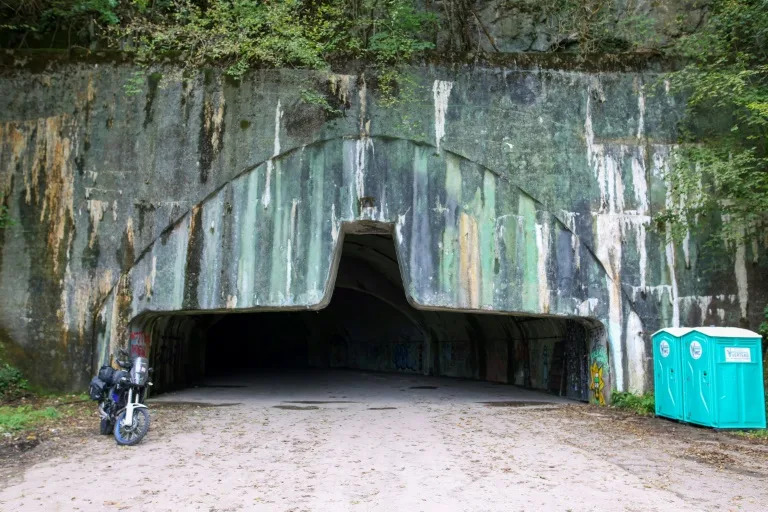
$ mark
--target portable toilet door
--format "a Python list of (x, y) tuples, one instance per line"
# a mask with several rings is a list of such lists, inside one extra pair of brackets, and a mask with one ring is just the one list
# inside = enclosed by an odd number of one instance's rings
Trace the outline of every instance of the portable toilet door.
[(685, 330), (673, 329), (663, 329), (655, 333), (652, 338), (653, 343), (654, 365), (655, 412), (657, 416), (662, 416), (678, 420), (683, 420), (682, 376), (681, 367), (681, 337)]
[(714, 419), (711, 425), (718, 428), (766, 428), (766, 416), (761, 349), (761, 336), (749, 330), (734, 328), (704, 328), (700, 330), (709, 334), (712, 340), (714, 365)]
[(697, 330), (692, 330), (683, 337), (682, 363), (683, 369), (683, 399), (684, 421), (707, 426), (713, 426), (714, 418), (713, 393), (713, 355), (712, 340)]

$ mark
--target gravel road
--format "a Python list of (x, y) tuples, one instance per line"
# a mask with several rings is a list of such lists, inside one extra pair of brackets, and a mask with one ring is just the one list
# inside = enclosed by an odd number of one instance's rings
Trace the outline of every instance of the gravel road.
[(138, 510), (267, 511), (503, 511), (518, 510), (622, 511), (765, 510), (768, 496), (768, 445), (729, 434), (562, 400), (556, 397), (503, 385), (453, 379), (345, 371), (300, 373), (282, 372), (211, 380), (204, 386), (162, 395), (150, 403), (153, 425), (143, 444), (132, 448), (117, 447), (112, 437), (97, 436), (97, 422), (89, 434), (68, 440), (44, 458), (21, 457), (12, 475), (0, 480), (0, 511)]

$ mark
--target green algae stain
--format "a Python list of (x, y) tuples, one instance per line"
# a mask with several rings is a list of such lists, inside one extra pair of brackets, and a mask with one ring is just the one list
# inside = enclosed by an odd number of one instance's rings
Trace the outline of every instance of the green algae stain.
[(256, 228), (257, 206), (259, 202), (258, 191), (258, 178), (263, 169), (263, 165), (252, 171), (247, 179), (245, 205), (244, 209), (240, 212), (240, 237), (239, 246), (240, 256), (238, 260), (238, 303), (246, 307), (253, 304), (253, 283), (256, 277)]
[(483, 200), (479, 231), (481, 270), (481, 299), (483, 307), (493, 307), (494, 273), (493, 266), (496, 254), (494, 237), (496, 213), (496, 185), (495, 178), (492, 173), (485, 171), (483, 177)]
[(459, 252), (457, 225), (458, 220), (457, 215), (461, 199), (461, 181), (460, 162), (456, 156), (448, 154), (446, 160), (445, 188), (446, 196), (446, 202), (444, 206), (445, 226), (442, 238), (442, 245), (439, 268), (441, 291), (457, 300), (458, 283), (457, 279), (458, 263), (457, 256)]
[(537, 272), (538, 252), (536, 242), (536, 207), (533, 199), (526, 195), (521, 194), (519, 198), (518, 213), (521, 218), (518, 256), (522, 257), (518, 264), (522, 266), (523, 277), (522, 296), (523, 309), (527, 311), (537, 311), (539, 306), (538, 297), (538, 276)]
[(324, 199), (324, 189), (325, 181), (324, 176), (326, 163), (324, 150), (314, 150), (310, 157), (311, 218), (311, 236), (307, 256), (307, 288), (310, 293), (321, 297), (325, 282), (320, 278), (325, 269), (321, 269), (321, 259), (324, 253), (323, 248), (323, 225), (326, 214)]

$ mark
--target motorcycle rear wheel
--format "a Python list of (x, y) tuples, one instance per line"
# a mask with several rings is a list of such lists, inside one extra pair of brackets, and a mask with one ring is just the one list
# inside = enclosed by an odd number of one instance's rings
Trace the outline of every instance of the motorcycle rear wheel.
[(134, 409), (132, 425), (128, 426), (122, 425), (126, 415), (125, 411), (121, 412), (117, 417), (114, 428), (114, 437), (119, 445), (130, 446), (138, 444), (148, 432), (150, 424), (150, 418), (149, 411), (145, 408)]

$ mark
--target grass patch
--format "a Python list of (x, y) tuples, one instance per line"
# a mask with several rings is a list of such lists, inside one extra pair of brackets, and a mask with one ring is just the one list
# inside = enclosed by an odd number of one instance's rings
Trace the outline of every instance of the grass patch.
[(764, 441), (768, 441), (768, 429), (756, 429), (758, 430), (740, 431), (734, 432), (735, 435), (752, 439), (756, 439)]
[(54, 407), (46, 407), (42, 409), (37, 409), (28, 405), (20, 406), (4, 406), (0, 407), (0, 433), (13, 432), (23, 430), (50, 419), (54, 419), (60, 417), (60, 412)]
[(616, 392), (612, 394), (612, 406), (633, 412), (640, 415), (646, 416), (653, 415), (655, 411), (655, 402), (654, 395), (650, 394), (637, 395), (627, 392)]

